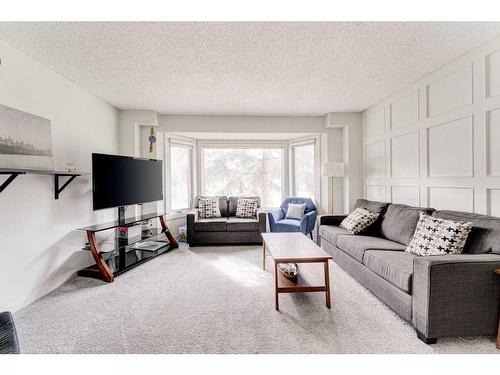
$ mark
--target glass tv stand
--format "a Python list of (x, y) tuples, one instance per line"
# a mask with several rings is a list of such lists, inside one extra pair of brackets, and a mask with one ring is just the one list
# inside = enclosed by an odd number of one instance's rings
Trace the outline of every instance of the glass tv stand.
[[(141, 264), (173, 249), (178, 248), (178, 243), (169, 230), (165, 221), (163, 213), (154, 213), (131, 218), (128, 218), (123, 221), (116, 221), (79, 228), (78, 230), (86, 231), (89, 246), (84, 249), (90, 250), (96, 263), (77, 272), (79, 276), (96, 278), (108, 282), (113, 282), (115, 277)], [(139, 236), (131, 238), (122, 238), (114, 237), (110, 242), (106, 241), (99, 243), (96, 239), (96, 233), (120, 227), (135, 225), (145, 221), (155, 219), (159, 219), (161, 229), (154, 229), (144, 232)], [(163, 242), (166, 244), (154, 251), (137, 249), (134, 245), (148, 240), (158, 242)]]

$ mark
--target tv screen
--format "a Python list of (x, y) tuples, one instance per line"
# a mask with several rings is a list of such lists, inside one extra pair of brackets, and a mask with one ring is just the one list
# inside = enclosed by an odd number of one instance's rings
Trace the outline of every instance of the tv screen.
[(137, 158), (114, 155), (92, 153), (92, 174), (93, 210), (157, 201), (163, 199), (162, 184), (162, 161), (158, 160)]

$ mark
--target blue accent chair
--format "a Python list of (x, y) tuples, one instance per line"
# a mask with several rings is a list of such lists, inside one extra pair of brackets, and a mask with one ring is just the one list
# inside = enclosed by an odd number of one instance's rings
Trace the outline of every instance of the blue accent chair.
[[(271, 232), (300, 232), (306, 235), (310, 235), (312, 238), (312, 232), (315, 226), (317, 214), (317, 208), (311, 199), (307, 198), (288, 198), (283, 201), (279, 209), (268, 213), (268, 218)], [(305, 213), (302, 220), (290, 219), (285, 219), (289, 203), (296, 204), (306, 204)]]

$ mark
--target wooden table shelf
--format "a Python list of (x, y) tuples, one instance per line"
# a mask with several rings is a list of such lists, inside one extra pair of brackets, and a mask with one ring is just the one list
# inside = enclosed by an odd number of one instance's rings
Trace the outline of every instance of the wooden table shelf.
[[(279, 294), (286, 293), (325, 292), (326, 304), (327, 308), (331, 308), (330, 295), (329, 268), (328, 262), (332, 257), (304, 235), (300, 233), (263, 233), (263, 269), (266, 269), (266, 263), (270, 266), (274, 267), (275, 283), (275, 308), (279, 311)], [(297, 263), (299, 266), (299, 274), (296, 282), (285, 277), (278, 269), (280, 263)], [(324, 278), (320, 277), (322, 269)]]

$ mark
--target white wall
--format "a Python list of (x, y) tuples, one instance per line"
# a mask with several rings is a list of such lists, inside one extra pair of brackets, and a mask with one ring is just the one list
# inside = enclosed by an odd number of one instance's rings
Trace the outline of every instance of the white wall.
[(368, 199), (383, 200), (406, 204), (490, 214), (500, 216), (500, 37), (418, 81), (396, 94), (371, 107), (364, 112), (364, 194)]
[[(1, 235), (0, 258), (0, 310), (18, 310), (61, 284), (78, 270), (91, 262), (90, 253), (79, 250), (86, 241), (84, 233), (75, 231), (77, 227), (115, 219), (114, 210), (92, 211), (89, 176), (78, 178), (65, 189), (58, 200), (54, 200), (54, 181), (50, 176), (26, 175), (19, 177), (0, 194), (0, 231)], [(0, 104), (50, 119), (52, 123), (52, 138), (55, 169), (64, 169), (66, 162), (73, 161), (80, 171), (91, 171), (91, 152), (118, 153), (118, 113), (115, 108), (6, 44), (0, 41)], [(0, 184), (6, 178), (0, 177)]]

